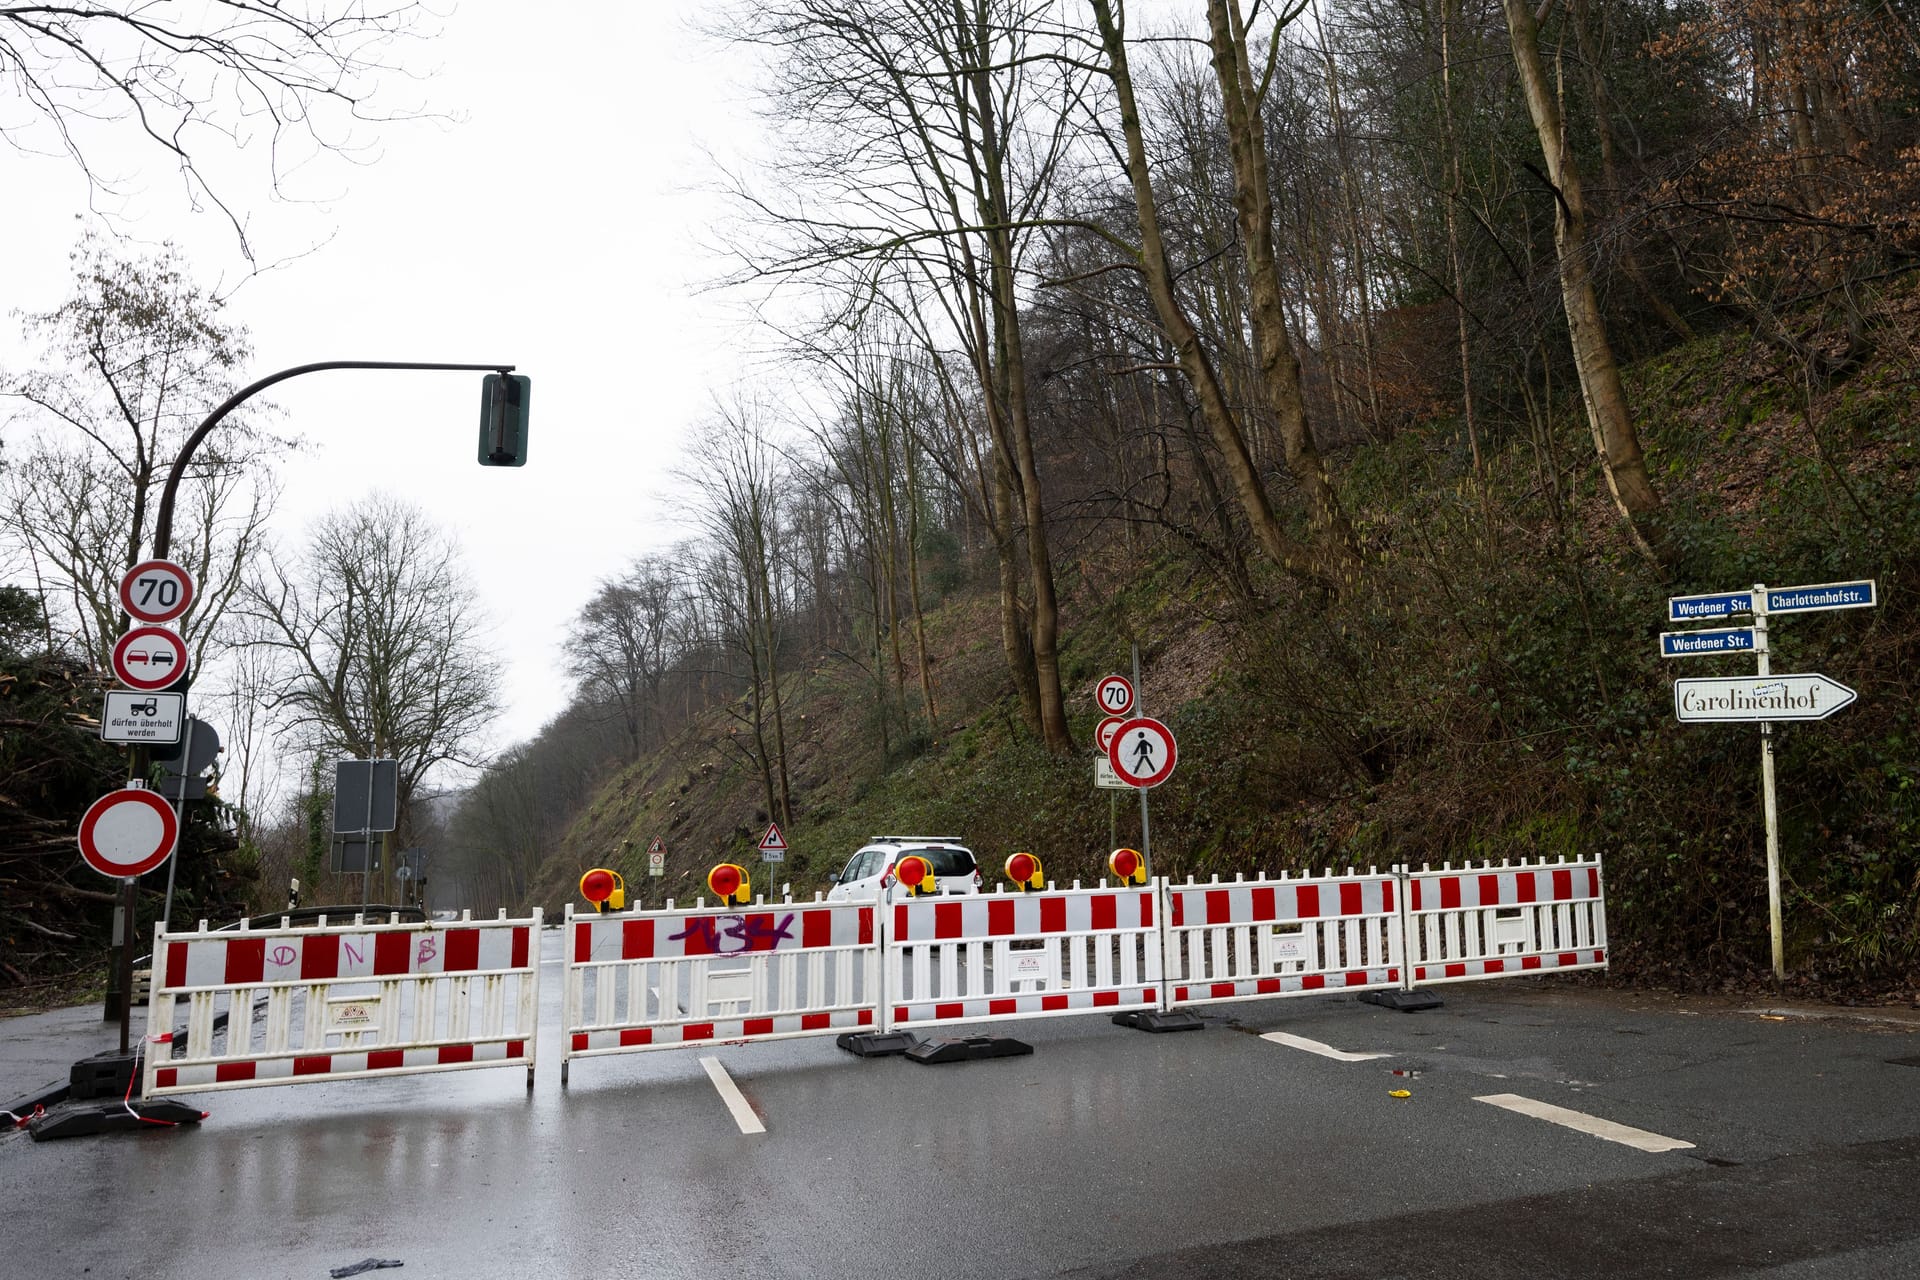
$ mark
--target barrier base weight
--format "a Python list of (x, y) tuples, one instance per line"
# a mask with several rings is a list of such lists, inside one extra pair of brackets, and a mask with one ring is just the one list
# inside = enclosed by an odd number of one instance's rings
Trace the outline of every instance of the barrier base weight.
[(905, 1056), (912, 1061), (931, 1065), (991, 1058), (1032, 1055), (1034, 1049), (1027, 1043), (1004, 1037), (978, 1036), (959, 1039), (926, 1040), (907, 1050)]
[(1114, 1014), (1111, 1019), (1113, 1024), (1154, 1033), (1200, 1030), (1205, 1026), (1203, 1020), (1190, 1010), (1132, 1010)]
[(199, 1110), (171, 1099), (123, 1103), (118, 1099), (69, 1105), (33, 1121), (28, 1127), (33, 1140), (40, 1141), (113, 1132), (127, 1132), (201, 1122), (205, 1114)]
[(125, 1097), (133, 1077), (140, 1069), (142, 1058), (139, 1050), (124, 1053), (109, 1051), (94, 1055), (74, 1063), (70, 1070), (71, 1098), (78, 1100), (113, 1097), (117, 1099)]
[(1359, 1000), (1402, 1012), (1414, 1012), (1443, 1007), (1443, 1001), (1431, 991), (1417, 989), (1413, 990), (1381, 990), (1364, 992), (1357, 995)]
[(908, 1053), (920, 1043), (912, 1034), (901, 1031), (889, 1032), (857, 1032), (840, 1034), (836, 1039), (837, 1047), (862, 1057), (888, 1056)]

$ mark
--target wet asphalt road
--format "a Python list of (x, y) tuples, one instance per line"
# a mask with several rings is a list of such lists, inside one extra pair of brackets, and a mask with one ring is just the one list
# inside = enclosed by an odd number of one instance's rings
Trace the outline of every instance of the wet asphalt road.
[[(543, 973), (542, 1066), (533, 1092), (514, 1068), (198, 1095), (211, 1117), (199, 1128), (35, 1144), (22, 1133), (0, 1138), (0, 1193), (11, 1225), (0, 1277), (309, 1278), (369, 1256), (402, 1260), (395, 1277), (602, 1277), (1439, 1276), (1920, 1276), (1920, 1031), (1860, 1021), (1767, 1018), (1724, 1008), (1508, 981), (1442, 989), (1445, 1009), (1407, 1016), (1339, 997), (1216, 1006), (1203, 1032), (1150, 1037), (1089, 1016), (996, 1027), (1035, 1045), (1034, 1056), (940, 1067), (850, 1057), (826, 1039), (577, 1060), (564, 1093), (558, 1071), (560, 970)], [(1504, 1093), (1694, 1145), (1648, 1152), (1476, 1099)], [(744, 1133), (699, 1059), (723, 1064), (766, 1132)], [(1264, 1031), (1383, 1058), (1347, 1062), (1260, 1037)]]

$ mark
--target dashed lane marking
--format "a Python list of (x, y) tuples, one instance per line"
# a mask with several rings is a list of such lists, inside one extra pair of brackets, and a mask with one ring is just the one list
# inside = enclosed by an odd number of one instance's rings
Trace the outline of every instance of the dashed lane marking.
[(743, 1135), (765, 1133), (765, 1126), (718, 1059), (714, 1057), (703, 1057), (699, 1060)]
[(1323, 1043), (1282, 1032), (1272, 1032), (1261, 1035), (1261, 1039), (1338, 1061), (1347, 1062), (1367, 1061), (1393, 1056), (1384, 1052), (1351, 1052), (1339, 1050)]
[(1694, 1148), (1694, 1144), (1514, 1094), (1498, 1094), (1476, 1097), (1476, 1101), (1496, 1106), (1646, 1152), (1655, 1153)]

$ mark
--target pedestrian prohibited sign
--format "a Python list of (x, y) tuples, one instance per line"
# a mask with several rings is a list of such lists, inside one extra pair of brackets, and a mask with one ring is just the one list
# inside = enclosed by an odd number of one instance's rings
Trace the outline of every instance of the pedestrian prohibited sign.
[(1127, 785), (1137, 788), (1149, 788), (1164, 782), (1174, 770), (1177, 759), (1177, 746), (1171, 730), (1160, 721), (1144, 716), (1123, 721), (1118, 728), (1108, 749), (1108, 760), (1119, 779)]

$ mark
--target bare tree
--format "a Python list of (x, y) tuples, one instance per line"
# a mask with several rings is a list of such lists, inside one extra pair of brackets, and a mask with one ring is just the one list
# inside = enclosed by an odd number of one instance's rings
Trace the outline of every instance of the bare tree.
[(461, 565), (456, 543), (417, 509), (389, 496), (375, 495), (320, 519), (290, 562), (271, 555), (248, 580), (244, 607), (254, 644), (276, 655), (281, 682), (271, 704), (277, 721), (304, 750), (398, 760), (401, 814), (426, 776), (441, 764), (476, 765), (485, 732), (499, 707), (491, 667), (480, 645), (485, 623), (475, 589)]
[(266, 155), (272, 192), (284, 197), (286, 176), (320, 150), (352, 153), (365, 144), (355, 127), (414, 113), (408, 107), (390, 115), (372, 105), (379, 82), (405, 70), (391, 57), (396, 43), (428, 35), (432, 10), (419, 3), (370, 5), (360, 0), (223, 0), (217, 5), (70, 1), (59, 3), (0, 3), (0, 100), (8, 107), (0, 138), (19, 150), (64, 152), (83, 173), (97, 197), (119, 198), (123, 182), (95, 159), (106, 137), (131, 130), (175, 166), (190, 205), (212, 204), (231, 223), (247, 258), (253, 258), (245, 221), (210, 175), (209, 153), (258, 144)]
[(578, 683), (578, 700), (589, 708), (602, 708), (619, 721), (627, 741), (629, 761), (638, 760), (649, 742), (648, 730), (657, 727), (661, 692), (677, 605), (678, 587), (672, 565), (664, 557), (649, 556), (639, 559), (619, 577), (602, 583), (571, 624), (565, 644), (571, 672)]
[[(180, 445), (205, 414), (232, 393), (236, 372), (251, 353), (245, 330), (226, 321), (221, 300), (192, 283), (171, 245), (146, 258), (126, 259), (90, 236), (74, 251), (74, 294), (56, 310), (27, 317), (26, 332), (43, 344), (41, 368), (0, 378), (0, 392), (18, 406), (11, 420), (31, 430), (34, 445), (6, 476), (0, 529), (20, 548), (48, 598), (63, 600), (82, 651), (101, 667), (126, 623), (116, 592), (121, 576), (149, 552), (158, 491)], [(196, 602), (179, 623), (196, 670), (205, 665), (279, 493), (267, 465), (287, 444), (263, 429), (258, 409), (229, 419), (226, 430), (198, 455), (182, 489), (172, 556), (194, 573), (199, 587)]]

